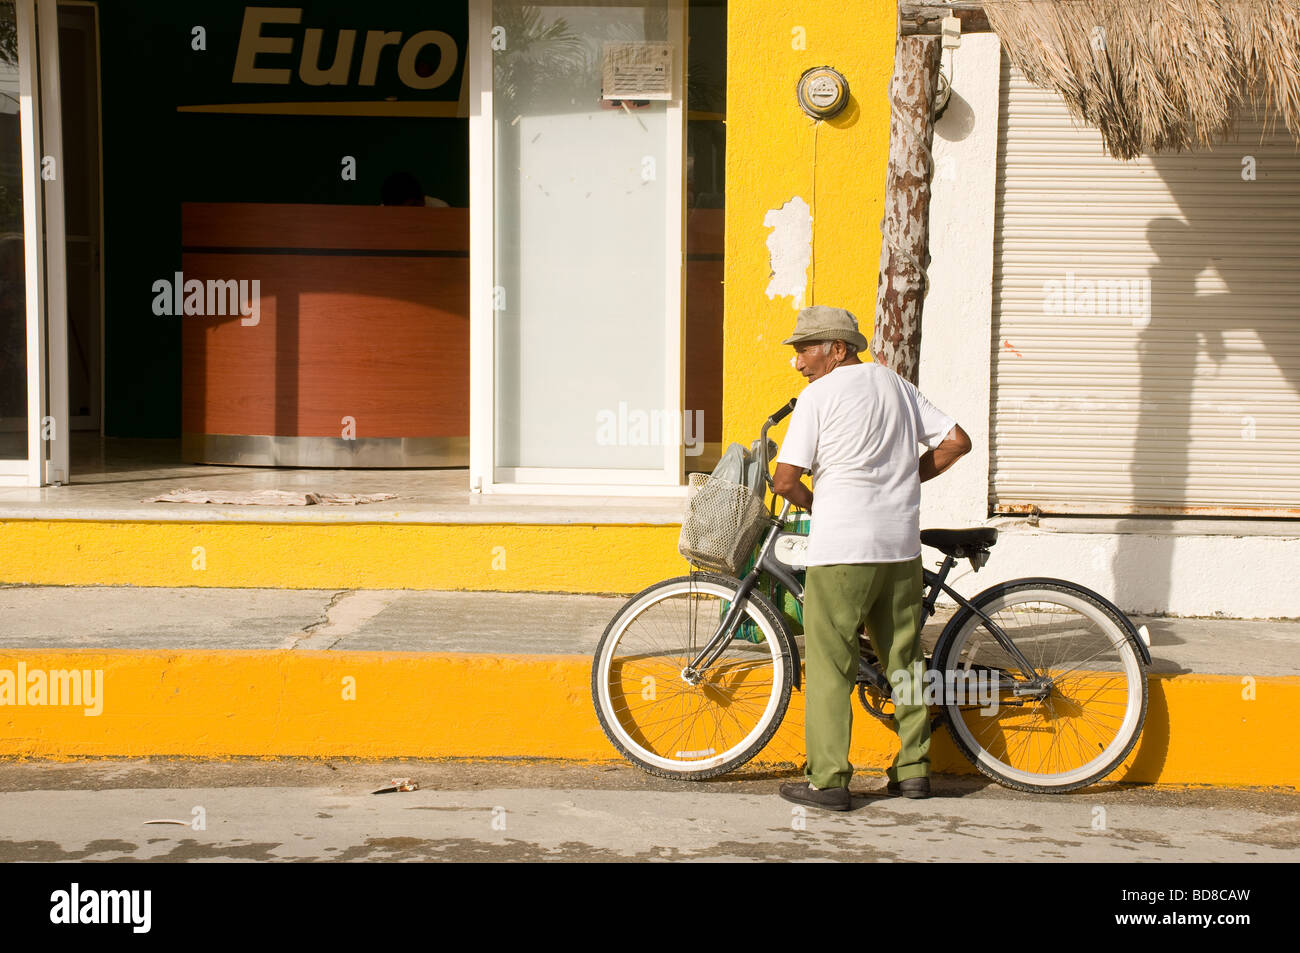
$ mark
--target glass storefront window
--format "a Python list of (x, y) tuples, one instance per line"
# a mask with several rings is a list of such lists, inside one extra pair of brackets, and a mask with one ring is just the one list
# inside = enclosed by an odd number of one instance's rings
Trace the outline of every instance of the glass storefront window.
[[(495, 0), (492, 7), (495, 279), (495, 467), (665, 471), (665, 445), (679, 446), (682, 415), (680, 396), (670, 400), (670, 378), (680, 384), (679, 353), (672, 340), (681, 328), (680, 251), (682, 200), (681, 28), (669, 20), (682, 14), (679, 3), (542, 4)], [(649, 62), (669, 49), (671, 99), (614, 99), (603, 87), (634, 43)]]

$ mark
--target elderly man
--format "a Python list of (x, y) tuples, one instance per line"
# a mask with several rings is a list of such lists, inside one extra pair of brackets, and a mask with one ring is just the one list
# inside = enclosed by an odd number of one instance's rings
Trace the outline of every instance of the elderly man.
[[(775, 491), (813, 514), (808, 550), (804, 612), (806, 683), (806, 781), (782, 784), (780, 795), (790, 801), (831, 810), (850, 809), (849, 783), (853, 769), (848, 759), (854, 686), (860, 651), (857, 633), (863, 624), (892, 684), (898, 685), (922, 656), (920, 641), (922, 573), (919, 519), (920, 483), (942, 473), (971, 448), (969, 437), (957, 423), (932, 405), (915, 386), (880, 364), (861, 361), (857, 355), (868, 347), (853, 315), (844, 309), (814, 305), (799, 312), (794, 334), (781, 343), (794, 346), (793, 365), (809, 380), (792, 415), (774, 475)], [(888, 772), (890, 793), (911, 797), (929, 796), (929, 716), (925, 704), (897, 704), (907, 696), (896, 692), (895, 722), (901, 748)], [(802, 483), (803, 472), (810, 471), (816, 496)], [(918, 458), (919, 443), (929, 449)]]

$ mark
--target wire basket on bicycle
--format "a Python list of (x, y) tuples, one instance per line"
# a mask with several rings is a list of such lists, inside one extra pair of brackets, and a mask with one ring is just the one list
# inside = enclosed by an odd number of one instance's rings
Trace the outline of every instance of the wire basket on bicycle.
[(694, 565), (735, 575), (751, 556), (768, 520), (756, 455), (739, 444), (733, 444), (711, 474), (691, 474), (689, 480), (688, 501), (678, 545), (679, 553)]

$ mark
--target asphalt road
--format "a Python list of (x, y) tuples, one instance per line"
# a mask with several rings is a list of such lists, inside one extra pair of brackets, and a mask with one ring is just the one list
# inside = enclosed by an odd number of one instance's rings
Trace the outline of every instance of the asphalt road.
[[(382, 860), (603, 861), (757, 860), (794, 861), (1300, 861), (1300, 793), (1293, 790), (1100, 786), (1084, 793), (1045, 796), (1018, 793), (968, 777), (936, 777), (936, 796), (924, 801), (887, 797), (882, 776), (862, 775), (854, 781), (855, 809), (845, 815), (798, 808), (776, 796), (781, 776), (752, 772), (705, 784), (659, 780), (621, 763), (586, 765), (528, 762), (401, 762), (237, 761), (215, 763), (158, 760), (0, 763), (0, 861), (378, 861)], [(412, 778), (417, 791), (373, 794), (396, 778)]]

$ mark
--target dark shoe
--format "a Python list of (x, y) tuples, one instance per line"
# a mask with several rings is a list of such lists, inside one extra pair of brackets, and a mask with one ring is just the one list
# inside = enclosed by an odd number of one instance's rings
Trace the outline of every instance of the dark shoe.
[(780, 796), (788, 801), (802, 805), (833, 811), (849, 811), (851, 804), (851, 797), (847, 787), (841, 787), (818, 790), (812, 788), (809, 782), (785, 782), (780, 785)]
[(887, 783), (887, 792), (893, 795), (916, 799), (930, 798), (930, 781), (928, 777), (918, 777), (897, 782), (891, 781)]

